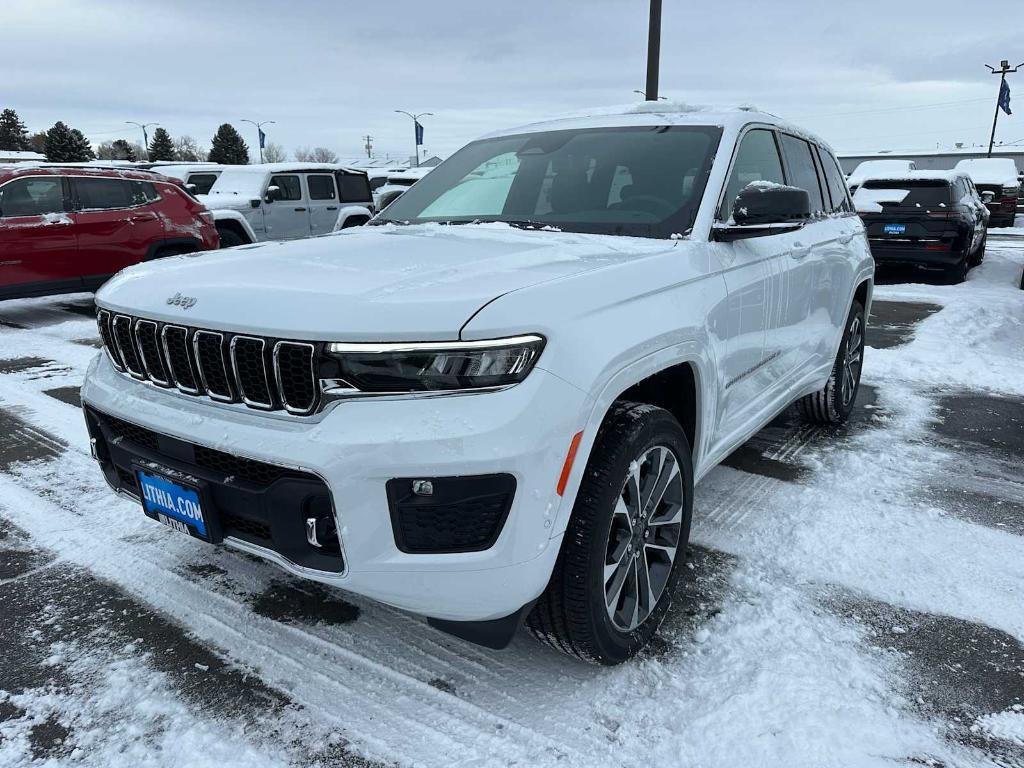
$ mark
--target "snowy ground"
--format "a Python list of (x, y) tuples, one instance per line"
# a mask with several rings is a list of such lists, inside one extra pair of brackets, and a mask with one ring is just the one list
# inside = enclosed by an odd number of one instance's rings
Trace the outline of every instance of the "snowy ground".
[(787, 412), (707, 477), (698, 489), (690, 570), (653, 650), (640, 660), (610, 671), (577, 664), (522, 637), (502, 653), (459, 642), (396, 610), (292, 579), (268, 564), (184, 538), (147, 520), (132, 503), (112, 497), (89, 458), (76, 390), (97, 343), (87, 296), (3, 303), (0, 317), (0, 765), (167, 766), (387, 765), (418, 766), (760, 766), (1024, 765), (1024, 293), (1017, 288), (1024, 259), (1024, 240), (992, 236), (986, 261), (963, 286), (893, 283), (879, 286), (858, 417), (840, 432), (806, 428)]

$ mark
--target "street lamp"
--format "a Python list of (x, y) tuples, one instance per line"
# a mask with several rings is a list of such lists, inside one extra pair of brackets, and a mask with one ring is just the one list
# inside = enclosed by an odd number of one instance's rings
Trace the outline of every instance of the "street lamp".
[(124, 121), (128, 124), (138, 126), (142, 131), (144, 139), (143, 146), (143, 151), (145, 155), (145, 159), (149, 161), (149, 156), (148, 137), (147, 128), (151, 126), (156, 126), (160, 124), (156, 122), (142, 123), (131, 121)]
[(419, 168), (420, 125), (418, 121), (420, 117), (433, 115), (434, 113), (426, 112), (415, 114), (402, 110), (393, 110), (397, 113), (400, 113), (408, 116), (413, 119), (414, 127), (415, 166)]
[(240, 119), (240, 122), (247, 122), (257, 127), (258, 133), (258, 142), (260, 162), (262, 165), (263, 161), (263, 137), (262, 126), (268, 124), (275, 124), (275, 121), (271, 120), (257, 122), (246, 119)]

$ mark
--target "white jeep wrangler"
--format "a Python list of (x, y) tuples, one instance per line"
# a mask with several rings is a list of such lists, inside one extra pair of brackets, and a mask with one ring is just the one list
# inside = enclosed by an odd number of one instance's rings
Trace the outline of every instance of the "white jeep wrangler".
[(363, 224), (369, 221), (375, 209), (367, 173), (333, 164), (302, 162), (224, 166), (207, 193), (196, 197), (214, 213), (223, 248), (265, 240), (287, 240), (305, 238)]
[[(858, 390), (874, 270), (868, 244), (833, 153), (816, 138), (765, 113), (674, 108), (665, 102), (503, 131), (471, 143), (412, 187), (370, 225), (325, 237), (138, 265), (109, 281), (96, 297), (105, 352), (91, 365), (82, 393), (94, 454), (113, 489), (141, 503), (145, 514), (206, 543), (221, 543), (266, 558), (290, 572), (422, 614), (437, 628), (492, 647), (504, 646), (523, 621), (544, 641), (579, 658), (610, 664), (628, 659), (651, 638), (672, 602), (689, 538), (694, 483), (794, 401), (812, 422), (840, 423), (851, 413)], [(262, 201), (258, 183), (241, 199)]]

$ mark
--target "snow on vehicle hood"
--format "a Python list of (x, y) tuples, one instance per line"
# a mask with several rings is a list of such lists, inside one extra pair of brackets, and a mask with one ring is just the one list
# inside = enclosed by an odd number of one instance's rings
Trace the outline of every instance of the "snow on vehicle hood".
[(137, 265), (120, 272), (97, 293), (97, 303), (108, 309), (192, 326), (295, 339), (352, 341), (433, 340), (458, 339), (460, 329), (483, 305), (506, 293), (540, 283), (664, 252), (677, 244), (671, 241), (515, 229), (502, 224), (467, 225), (371, 226), (299, 241), (262, 243), (225, 250), (173, 257)]
[(259, 199), (258, 193), (255, 198), (243, 197), (236, 194), (218, 194), (216, 195), (195, 195), (196, 199), (205, 206), (208, 210), (225, 209), (242, 211), (251, 209), (251, 199)]

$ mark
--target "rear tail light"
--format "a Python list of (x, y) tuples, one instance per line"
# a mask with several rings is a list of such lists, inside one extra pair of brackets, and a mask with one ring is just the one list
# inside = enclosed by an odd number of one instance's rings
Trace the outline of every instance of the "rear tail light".
[(959, 215), (957, 211), (927, 211), (927, 216), (934, 218), (955, 218)]
[(937, 244), (930, 244), (926, 246), (926, 250), (931, 251), (948, 251), (952, 249), (952, 243), (941, 243)]

